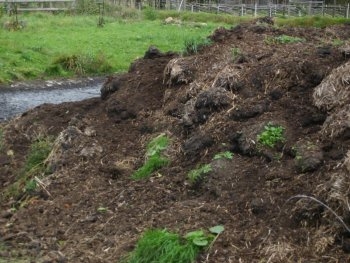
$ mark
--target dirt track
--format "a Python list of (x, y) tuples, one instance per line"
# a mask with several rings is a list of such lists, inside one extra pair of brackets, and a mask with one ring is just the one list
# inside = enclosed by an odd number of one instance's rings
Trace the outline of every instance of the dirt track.
[[(218, 29), (211, 37), (213, 45), (192, 56), (180, 57), (175, 54), (161, 54), (148, 52), (146, 58), (134, 61), (128, 73), (106, 81), (102, 98), (58, 105), (43, 105), (4, 125), (4, 142), (0, 154), (0, 188), (3, 193), (13, 183), (22, 167), (30, 145), (39, 135), (50, 135), (58, 138), (50, 160), (53, 172), (44, 179), (46, 188), (19, 200), (2, 196), (0, 220), (0, 259), (8, 260), (19, 257), (29, 258), (36, 262), (115, 262), (131, 250), (144, 230), (151, 228), (166, 228), (180, 233), (221, 224), (225, 226), (225, 230), (210, 251), (202, 254), (197, 262), (349, 262), (350, 235), (328, 209), (314, 201), (304, 198), (289, 198), (299, 195), (312, 196), (327, 204), (350, 226), (350, 213), (346, 206), (349, 196), (350, 151), (349, 82), (349, 57), (344, 54), (344, 48), (350, 44), (350, 24), (323, 29), (305, 28), (279, 28), (259, 23), (248, 23), (228, 30)], [(171, 145), (166, 153), (172, 162), (148, 179), (137, 181), (130, 179), (131, 173), (143, 164), (147, 141), (164, 132), (171, 138)], [(257, 137), (268, 123), (283, 126), (285, 141), (272, 148), (259, 145)], [(188, 182), (187, 173), (199, 165), (210, 163), (213, 169), (200, 183), (192, 185)], [(329, 99), (325, 105), (320, 87), (343, 78), (333, 89), (343, 96), (334, 103)], [(301, 38), (303, 42), (280, 44), (275, 37), (284, 35)], [(213, 160), (214, 155), (224, 151), (234, 152), (233, 160)], [(346, 67), (342, 74), (332, 71), (342, 65)], [(342, 40), (343, 46), (334, 46), (334, 40)], [(102, 207), (108, 209), (103, 214), (97, 210)]]

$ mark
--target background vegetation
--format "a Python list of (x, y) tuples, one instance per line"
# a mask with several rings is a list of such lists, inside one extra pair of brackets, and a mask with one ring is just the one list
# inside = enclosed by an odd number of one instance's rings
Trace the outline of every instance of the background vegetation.
[[(40, 78), (44, 79), (62, 77), (102, 75), (126, 71), (132, 61), (142, 56), (150, 45), (155, 45), (162, 51), (186, 52), (189, 43), (207, 43), (206, 38), (216, 28), (220, 26), (230, 27), (244, 21), (250, 20), (254, 17), (241, 17), (229, 15), (220, 15), (209, 13), (197, 13), (170, 11), (157, 11), (148, 7), (141, 11), (134, 8), (124, 8), (116, 6), (106, 6), (103, 28), (97, 26), (99, 20), (98, 9), (94, 1), (78, 1), (74, 14), (69, 12), (56, 14), (44, 13), (20, 13), (19, 17), (21, 28), (16, 30), (10, 26), (15, 18), (9, 16), (0, 8), (0, 63), (0, 84), (8, 83), (14, 81)], [(304, 18), (276, 18), (276, 26), (324, 26), (337, 23), (344, 23), (346, 18), (312, 17)], [(173, 17), (176, 22), (167, 24), (163, 21), (168, 17)]]

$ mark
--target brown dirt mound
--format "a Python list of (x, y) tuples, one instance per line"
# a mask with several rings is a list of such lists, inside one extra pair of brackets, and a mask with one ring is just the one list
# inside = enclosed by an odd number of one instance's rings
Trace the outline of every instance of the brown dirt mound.
[[(145, 57), (134, 62), (127, 73), (107, 79), (101, 91), (101, 97), (80, 102), (40, 106), (7, 123), (2, 124), (3, 138), (0, 154), (0, 178), (1, 200), (0, 229), (0, 258), (7, 260), (22, 258), (37, 262), (116, 262), (132, 250), (143, 231), (150, 228), (165, 228), (181, 233), (222, 224), (226, 229), (211, 248), (200, 255), (197, 262), (349, 262), (350, 234), (330, 210), (336, 213), (346, 224), (350, 224), (348, 200), (350, 194), (348, 177), (350, 137), (345, 130), (336, 136), (328, 136), (328, 127), (334, 129), (336, 121), (349, 115), (348, 106), (327, 112), (328, 106), (320, 106), (314, 99), (320, 87), (327, 93), (325, 83), (338, 73), (337, 79), (345, 77), (339, 71), (350, 64), (342, 49), (331, 45), (333, 39), (347, 40), (350, 27), (346, 25), (324, 29), (306, 28), (276, 28), (265, 23), (250, 23), (227, 29), (219, 28), (211, 37), (214, 43), (197, 54), (184, 58), (172, 53), (164, 54), (152, 47), (146, 53)], [(52, 136), (56, 138), (53, 151), (47, 161), (51, 166), (51, 174), (42, 179), (42, 184), (35, 192), (20, 200), (3, 195), (8, 187), (15, 182), (23, 166), (30, 144), (40, 136)], [(172, 162), (145, 180), (131, 180), (131, 174), (143, 164), (147, 142), (161, 133), (167, 134), (172, 140), (166, 154)], [(258, 139), (265, 128), (273, 125), (283, 127), (283, 139), (272, 148), (264, 145)], [(213, 170), (194, 185), (187, 180), (188, 172), (202, 164), (210, 164)], [(273, 39), (285, 35), (302, 38), (303, 42), (279, 43)], [(214, 160), (216, 154), (225, 151), (234, 152), (233, 158)], [(299, 195), (311, 196), (331, 207), (328, 208), (309, 198), (296, 198)], [(344, 95), (332, 93), (333, 98)]]

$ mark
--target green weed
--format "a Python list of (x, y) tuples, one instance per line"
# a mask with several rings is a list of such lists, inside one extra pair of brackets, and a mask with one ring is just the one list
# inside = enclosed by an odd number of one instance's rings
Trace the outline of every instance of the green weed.
[(161, 155), (162, 152), (166, 149), (168, 145), (170, 140), (169, 139), (165, 134), (162, 134), (151, 140), (147, 146), (146, 158), (147, 158), (145, 164), (133, 173), (132, 176), (133, 179), (141, 179), (149, 177), (153, 172), (165, 166), (170, 163), (169, 159)]
[(233, 158), (233, 153), (229, 151), (224, 151), (226, 152), (221, 152), (217, 154), (213, 157), (213, 160), (226, 159), (232, 160)]
[(196, 169), (191, 170), (188, 174), (188, 178), (191, 183), (193, 184), (197, 183), (202, 180), (204, 175), (212, 171), (212, 168), (210, 164), (205, 164)]
[(200, 251), (209, 245), (212, 245), (224, 228), (223, 226), (216, 226), (209, 229), (209, 230), (213, 235), (207, 234), (203, 231), (199, 230), (187, 233), (183, 238), (178, 234), (169, 232), (165, 230), (158, 230), (158, 229), (146, 231), (137, 243), (136, 247), (132, 253), (125, 258), (122, 262), (129, 263), (148, 263), (152, 262), (163, 263), (190, 263), (195, 261)]
[(281, 142), (283, 142), (285, 139), (283, 135), (284, 128), (281, 126), (277, 125), (267, 124), (264, 128), (264, 129), (257, 137), (258, 142), (265, 146), (272, 148), (274, 147), (276, 143)]

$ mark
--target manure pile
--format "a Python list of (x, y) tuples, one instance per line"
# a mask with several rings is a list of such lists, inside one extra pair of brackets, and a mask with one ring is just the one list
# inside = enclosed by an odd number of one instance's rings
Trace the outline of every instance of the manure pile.
[[(79, 262), (118, 262), (132, 250), (140, 236), (148, 229), (165, 229), (182, 234), (223, 224), (225, 228), (210, 249), (202, 252), (196, 262), (348, 262), (350, 249), (350, 63), (348, 54), (344, 51), (350, 43), (350, 24), (323, 28), (277, 28), (270, 24), (257, 21), (236, 26), (229, 29), (219, 28), (210, 37), (212, 44), (204, 47), (196, 54), (183, 56), (173, 53), (162, 53), (153, 46), (146, 52), (145, 57), (134, 62), (127, 73), (108, 78), (101, 89), (101, 97), (79, 102), (56, 105), (45, 104), (1, 125), (0, 168), (1, 213), (0, 218), (0, 262), (23, 262)], [(44, 138), (51, 142), (49, 156), (36, 167), (46, 167), (42, 170), (28, 169), (28, 159), (32, 145)], [(167, 160), (146, 178), (137, 181), (131, 175), (159, 152)], [(154, 148), (149, 142), (161, 135), (170, 139), (166, 147)]]

